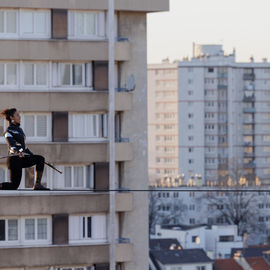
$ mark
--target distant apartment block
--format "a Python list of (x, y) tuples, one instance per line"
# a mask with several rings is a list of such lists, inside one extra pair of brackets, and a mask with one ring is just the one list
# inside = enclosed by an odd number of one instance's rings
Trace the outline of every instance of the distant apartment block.
[(177, 63), (170, 63), (168, 59), (166, 59), (160, 64), (154, 64), (148, 65), (148, 144), (149, 176), (150, 184), (160, 183), (168, 178), (170, 183), (177, 181), (179, 177), (178, 160), (178, 112), (177, 103), (178, 99), (177, 88), (178, 82), (177, 67)]
[(218, 184), (227, 185), (230, 174), (233, 181), (243, 176), (249, 185), (253, 185), (259, 179), (262, 185), (270, 184), (270, 172), (269, 168), (270, 162), (270, 65), (265, 58), (260, 62), (254, 62), (252, 57), (249, 63), (236, 63), (235, 58), (235, 52), (229, 55), (225, 54), (221, 45), (195, 45), (192, 59), (179, 62), (178, 75), (181, 79), (178, 83), (179, 105), (178, 109), (179, 119), (179, 169), (184, 171), (186, 184), (196, 174), (202, 177), (204, 184)]

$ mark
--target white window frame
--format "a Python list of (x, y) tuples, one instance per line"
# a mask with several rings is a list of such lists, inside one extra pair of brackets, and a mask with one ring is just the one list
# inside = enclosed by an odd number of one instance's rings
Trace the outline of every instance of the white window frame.
[[(88, 62), (66, 62), (68, 63), (62, 62), (52, 62), (50, 66), (51, 66), (50, 72), (51, 84), (51, 88), (53, 89), (57, 89), (57, 91), (62, 90), (73, 90), (71, 91), (78, 90), (93, 90), (93, 82), (92, 69), (93, 71), (92, 62), (90, 61)], [(72, 66), (73, 64), (77, 64), (75, 65), (81, 64), (82, 66), (82, 85), (73, 85), (72, 82)], [(68, 64), (71, 66), (70, 71), (70, 75), (69, 80), (70, 78), (70, 84), (68, 85), (63, 85), (61, 81), (61, 75), (62, 65), (65, 65), (63, 64)]]
[[(69, 132), (68, 130), (69, 136), (69, 140), (70, 142), (83, 141), (102, 141), (107, 140), (108, 132), (108, 115), (99, 113), (99, 114), (76, 113), (69, 113), (68, 117), (68, 121), (69, 125), (68, 126)], [(79, 137), (75, 137), (74, 132), (75, 132), (74, 121), (75, 121), (74, 116), (80, 116), (84, 117), (83, 119), (85, 132), (83, 136)], [(86, 128), (90, 126), (88, 126), (88, 121), (87, 117), (89, 116), (93, 116), (96, 115), (96, 136), (90, 137), (86, 137)], [(103, 126), (101, 126), (101, 119), (103, 116)], [(101, 133), (103, 129), (104, 136), (103, 138)]]
[[(93, 11), (73, 10), (69, 10), (68, 13), (68, 39), (71, 40), (104, 40), (106, 36), (106, 16), (104, 11), (100, 12), (101, 11)], [(86, 34), (85, 23), (86, 19), (84, 15), (84, 32), (85, 34), (81, 35), (77, 34), (76, 31), (76, 26), (75, 24), (76, 20), (76, 16), (79, 14), (96, 14), (96, 34), (94, 35), (88, 35)]]
[[(20, 64), (20, 75), (21, 73), (20, 81), (21, 89), (32, 89), (32, 88), (36, 90), (37, 89), (48, 89), (49, 87), (49, 79), (50, 69), (49, 71), (50, 62), (35, 62), (21, 61)], [(25, 66), (25, 64), (33, 64), (34, 66), (34, 84), (32, 85), (28, 85), (24, 84)], [(38, 85), (37, 82), (37, 64), (45, 64), (46, 66), (46, 70), (47, 74), (46, 79), (46, 84), (44, 85)]]
[[(19, 63), (14, 61), (0, 61), (1, 64), (4, 64), (4, 83), (2, 86), (0, 83), (0, 89), (18, 89), (19, 85)], [(12, 85), (7, 84), (7, 65), (12, 63), (16, 65), (16, 84)]]
[[(17, 9), (11, 9), (1, 8), (0, 11), (4, 12), (4, 33), (0, 33), (0, 39), (17, 39), (19, 36), (19, 10)], [(16, 13), (16, 33), (7, 33), (6, 30), (6, 24), (7, 26), (6, 19), (6, 13), (10, 11), (15, 11)]]
[[(0, 170), (1, 168), (4, 172), (5, 176), (4, 182), (9, 182), (9, 171), (7, 167), (8, 166), (0, 166)], [(0, 183), (2, 183), (1, 180)]]
[[(104, 214), (86, 214), (84, 215), (69, 215), (69, 244), (90, 243), (95, 243), (93, 244), (102, 243), (107, 243), (108, 241), (107, 225), (108, 219), (106, 215)], [(91, 238), (85, 237), (83, 237), (83, 218), (85, 218), (85, 223), (88, 217), (91, 217)], [(98, 238), (98, 234), (102, 233), (102, 237)], [(98, 230), (102, 230), (101, 232), (97, 232)]]
[[(50, 39), (51, 37), (51, 10), (47, 9), (21, 9), (19, 10), (20, 24), (20, 37), (28, 39)], [(44, 13), (46, 17), (46, 33), (42, 34), (39, 33), (39, 34), (35, 32), (36, 26), (35, 22), (37, 13)], [(30, 34), (24, 33), (23, 34), (23, 30), (22, 25), (24, 25), (23, 16), (24, 12), (25, 14), (27, 12), (32, 12), (33, 20), (33, 33), (28, 33)]]
[[(8, 121), (7, 121), (3, 118), (1, 118), (0, 121), (3, 121), (4, 123), (3, 127), (4, 131), (4, 133), (7, 128), (9, 124), (8, 125)], [(5, 140), (5, 136), (4, 138), (3, 134), (0, 134), (1, 138), (0, 136), (0, 144), (2, 144), (6, 142)]]
[[(85, 189), (86, 190), (93, 189), (94, 187), (94, 165), (92, 164), (87, 165), (83, 164), (79, 164), (73, 165), (68, 164), (64, 165), (57, 166), (58, 170), (59, 169), (63, 172), (62, 174), (56, 173), (58, 172), (53, 171), (53, 177), (52, 175), (53, 183), (51, 183), (51, 187), (54, 189), (59, 189), (74, 190), (78, 189), (79, 190)], [(73, 175), (74, 167), (78, 167), (76, 166), (82, 166), (84, 171), (83, 180), (83, 187), (74, 187), (74, 182)], [(65, 167), (71, 167), (72, 186), (70, 187), (65, 187)], [(89, 171), (90, 175), (89, 175), (87, 169), (91, 170)], [(89, 180), (89, 187), (87, 186), (88, 182), (88, 180)], [(88, 175), (90, 179), (87, 179)]]
[[(0, 241), (0, 246), (4, 246), (17, 245), (20, 243), (21, 235), (20, 226), (21, 228), (21, 223), (19, 218), (14, 216), (15, 217), (0, 217), (0, 220), (5, 220), (5, 238), (6, 240), (2, 241)], [(16, 240), (7, 240), (8, 239), (8, 220), (17, 220), (17, 229), (18, 239)]]
[[(34, 116), (35, 125), (34, 127), (34, 131), (35, 135), (33, 137), (27, 136), (26, 137), (26, 141), (29, 142), (47, 142), (51, 141), (52, 136), (51, 132), (52, 128), (52, 123), (51, 125), (52, 119), (52, 117), (50, 113), (22, 113), (21, 116), (21, 125), (24, 130), (25, 122), (25, 116)], [(47, 118), (47, 136), (43, 137), (37, 137), (37, 117), (40, 116), (46, 116)]]
[[(28, 216), (22, 218), (21, 221), (22, 226), (21, 227), (21, 240), (22, 244), (28, 245), (38, 245), (42, 244), (47, 245), (52, 244), (52, 217), (50, 216)], [(35, 233), (35, 239), (33, 240), (26, 240), (25, 237), (26, 230), (25, 227), (25, 221), (28, 219), (34, 219)], [(38, 229), (37, 231), (38, 225), (38, 219), (43, 219), (46, 218), (47, 220), (47, 239), (41, 240), (43, 239), (37, 239), (38, 233)]]

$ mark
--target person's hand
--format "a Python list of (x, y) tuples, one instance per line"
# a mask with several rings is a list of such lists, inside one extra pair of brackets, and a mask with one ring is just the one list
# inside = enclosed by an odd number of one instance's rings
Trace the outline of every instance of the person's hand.
[(19, 155), (19, 157), (24, 157), (24, 153), (22, 152), (20, 152)]

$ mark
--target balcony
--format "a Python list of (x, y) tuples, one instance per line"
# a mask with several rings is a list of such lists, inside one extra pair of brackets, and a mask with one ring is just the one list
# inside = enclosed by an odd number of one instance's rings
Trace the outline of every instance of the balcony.
[(255, 74), (253, 73), (246, 73), (248, 74), (243, 74), (243, 80), (249, 80), (254, 81), (255, 79)]
[(256, 165), (254, 161), (252, 161), (248, 163), (244, 163), (244, 168), (248, 168), (255, 169), (256, 167)]
[(218, 85), (218, 89), (221, 90), (225, 90), (229, 87), (226, 85)]
[[(100, 193), (88, 191), (49, 191), (45, 192), (39, 191), (19, 191), (0, 191), (0, 203), (1, 207), (0, 212), (0, 216), (16, 216), (20, 215), (24, 216), (33, 215), (49, 215), (66, 213), (70, 214), (93, 213), (109, 213), (109, 194), (105, 193)], [(128, 192), (116, 193), (116, 212), (127, 212), (133, 210), (133, 195)]]
[[(74, 143), (70, 142), (59, 142), (55, 143), (51, 142), (45, 143), (28, 143), (28, 147), (33, 153), (37, 153), (43, 155), (46, 159), (52, 163), (65, 164), (84, 163), (101, 162), (105, 162), (109, 160), (109, 146), (107, 142), (78, 142)], [(116, 143), (116, 161), (127, 161), (132, 160), (132, 143)], [(4, 144), (0, 144), (0, 155), (6, 155), (7, 151), (7, 146)], [(5, 160), (1, 159), (0, 163), (4, 164)]]
[[(108, 111), (108, 92), (105, 91), (101, 92), (96, 91), (82, 92), (76, 92), (76, 88), (73, 92), (25, 92), (20, 91), (16, 92), (0, 92), (0, 106), (5, 107), (7, 103), (21, 110), (19, 111), (36, 112), (67, 111), (67, 103), (68, 105), (68, 110), (74, 112), (80, 112), (84, 111), (87, 112)], [(132, 106), (132, 93), (120, 93), (116, 92), (115, 95), (115, 111), (122, 111), (131, 110)], [(17, 97), (14, 100), (14, 95)]]
[(255, 102), (255, 95), (253, 94), (250, 96), (244, 95), (243, 100), (243, 102)]
[(255, 153), (253, 152), (249, 153), (251, 152), (244, 152), (244, 157), (254, 157), (255, 155)]
[[(28, 60), (61, 61), (65, 61), (68, 59), (71, 61), (108, 61), (108, 41), (72, 41), (66, 40), (62, 41), (56, 40), (0, 40), (0, 60)], [(115, 61), (126, 61), (130, 60), (130, 42), (115, 42)], [(0, 0), (0, 4), (4, 1)]]
[[(60, 9), (67, 8), (65, 9), (84, 10), (104, 10), (108, 9), (108, 0), (92, 0), (90, 3), (89, 0), (83, 0), (77, 1), (75, 6), (73, 0), (61, 0), (53, 1), (35, 0), (34, 3), (30, 1), (26, 0), (12, 0), (14, 1), (6, 0), (0, 0), (0, 5), (4, 7), (17, 8), (35, 8)], [(115, 4), (115, 10), (134, 11), (154, 12), (163, 11), (169, 11), (169, 0), (154, 0), (156, 1), (148, 0), (117, 0)]]
[(243, 112), (246, 113), (255, 113), (256, 111), (256, 109), (254, 108), (243, 108)]
[[(20, 268), (26, 266), (35, 269), (39, 267), (48, 267), (53, 265), (57, 266), (76, 265), (89, 265), (109, 262), (109, 244), (85, 245), (82, 245), (49, 246), (41, 247), (32, 247), (0, 248), (0, 268)], [(116, 244), (116, 262), (129, 262), (132, 260), (133, 252), (133, 248), (131, 244)]]

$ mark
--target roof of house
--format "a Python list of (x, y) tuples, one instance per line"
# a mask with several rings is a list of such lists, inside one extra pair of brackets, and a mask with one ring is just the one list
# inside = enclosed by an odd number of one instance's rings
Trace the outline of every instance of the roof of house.
[(235, 253), (238, 253), (240, 250), (242, 254), (245, 258), (254, 257), (261, 257), (263, 256), (263, 252), (266, 251), (270, 250), (270, 245), (262, 245), (258, 246), (250, 246), (246, 248), (232, 248), (231, 251), (231, 257), (233, 258)]
[(266, 262), (264, 258), (260, 257), (252, 257), (250, 258), (246, 258), (246, 260), (253, 270), (270, 270), (270, 265)]
[(161, 228), (163, 229), (178, 230), (182, 230), (182, 231), (194, 229), (202, 227), (208, 227), (208, 225), (207, 224), (203, 224), (189, 225), (180, 224), (176, 224), (174, 225), (162, 225)]
[(203, 249), (183, 249), (181, 250), (151, 250), (150, 253), (154, 259), (158, 261), (164, 265), (173, 264), (177, 264), (198, 263), (212, 263), (212, 260), (208, 257)]
[(215, 260), (214, 263), (214, 270), (243, 270), (243, 268), (232, 258), (228, 258), (230, 259), (223, 259)]
[(177, 239), (171, 238), (168, 238), (164, 239), (150, 239), (149, 244), (150, 250), (168, 250), (173, 249), (178, 250), (182, 249), (182, 247), (178, 241)]

